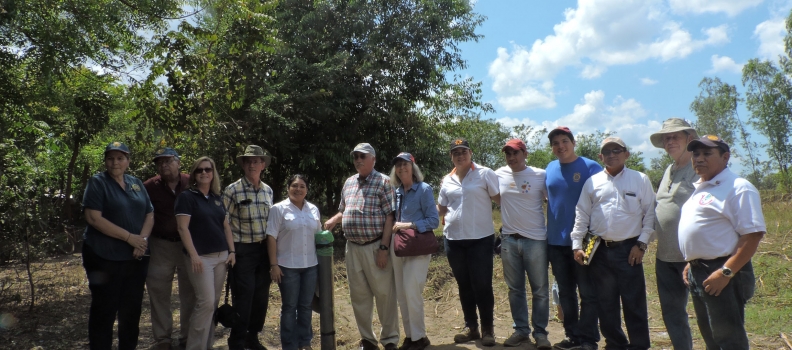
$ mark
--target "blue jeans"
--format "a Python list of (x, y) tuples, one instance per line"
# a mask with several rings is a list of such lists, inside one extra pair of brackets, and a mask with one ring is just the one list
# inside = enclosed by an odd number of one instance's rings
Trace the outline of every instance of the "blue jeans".
[(750, 261), (738, 271), (721, 292), (720, 296), (712, 296), (705, 292), (702, 283), (709, 275), (723, 266), (728, 257), (723, 257), (718, 259), (708, 260), (693, 260), (688, 275), (691, 288), (691, 293), (700, 331), (708, 349), (749, 349), (749, 344), (744, 325), (744, 308), (747, 301), (753, 296), (755, 287), (755, 279), (752, 265)]
[[(631, 250), (637, 241), (637, 237), (622, 241), (617, 245), (609, 247), (603, 241), (600, 245), (590, 264), (592, 271), (592, 281), (597, 289), (598, 297), (600, 329), (606, 341), (606, 349), (648, 349), (650, 345), (645, 277), (642, 264), (630, 265), (628, 260)], [(622, 330), (621, 313), (623, 313), (629, 339)]]
[[(587, 343), (596, 347), (600, 339), (598, 327), (597, 292), (590, 279), (590, 266), (583, 266), (574, 261), (574, 257), (571, 246), (564, 246), (548, 245), (548, 259), (551, 265), (553, 274), (559, 287), (559, 297), (564, 319), (563, 323), (565, 331), (565, 336), (571, 340), (581, 343)], [(581, 302), (578, 309), (578, 291), (579, 289)]]
[(509, 289), (509, 299), (511, 312), (516, 332), (525, 336), (531, 335), (531, 328), (528, 324), (528, 310), (526, 292), (526, 283), (525, 278), (527, 273), (532, 295), (532, 313), (531, 322), (534, 330), (533, 334), (547, 334), (546, 328), (549, 320), (549, 294), (548, 273), (547, 240), (538, 240), (522, 237), (517, 238), (513, 235), (504, 235), (501, 247), (501, 254), (505, 280)]
[(283, 275), (279, 285), (282, 301), (282, 309), (280, 325), (280, 336), (283, 350), (294, 350), (300, 347), (309, 346), (313, 337), (311, 320), (312, 316), (311, 304), (316, 287), (318, 272), (318, 265), (305, 268), (288, 268), (280, 266)]
[(684, 283), (683, 276), (683, 271), (688, 262), (665, 262), (656, 258), (656, 263), (655, 267), (656, 273), (658, 293), (664, 323), (675, 350), (688, 350), (692, 349), (692, 339), (691, 332), (688, 320), (687, 308), (689, 289)]
[(445, 249), (449, 264), (455, 279), (458, 285), (460, 300), (466, 326), (472, 328), (479, 326), (476, 308), (480, 314), (482, 327), (492, 327), (494, 319), (494, 296), (492, 283), (493, 273), (493, 254), (494, 234), (480, 239), (456, 240), (445, 239)]

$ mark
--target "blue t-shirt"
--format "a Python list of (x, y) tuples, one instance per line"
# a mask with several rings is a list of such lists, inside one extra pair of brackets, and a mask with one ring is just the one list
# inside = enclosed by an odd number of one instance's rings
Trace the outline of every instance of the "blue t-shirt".
[(422, 233), (436, 229), (439, 225), (439, 215), (434, 200), (433, 191), (431, 186), (424, 182), (416, 182), (405, 192), (404, 186), (400, 185), (396, 191), (397, 211), (396, 221), (401, 222), (411, 222), (415, 224), (418, 232)]
[(547, 239), (549, 245), (566, 246), (572, 246), (570, 235), (575, 221), (575, 209), (583, 186), (589, 177), (604, 170), (597, 162), (584, 157), (578, 157), (575, 161), (563, 164), (556, 160), (550, 163), (546, 169), (546, 184), (548, 196), (547, 219)]
[[(139, 235), (142, 229), (147, 214), (153, 212), (153, 207), (142, 181), (130, 175), (124, 174), (125, 189), (121, 187), (106, 171), (95, 175), (90, 179), (86, 188), (83, 199), (83, 208), (101, 211), (102, 217), (132, 234)], [(114, 238), (104, 234), (89, 224), (84, 233), (84, 243), (90, 246), (99, 257), (113, 261), (133, 260), (133, 248), (123, 240)]]
[(225, 233), (224, 226), (224, 222), (226, 219), (226, 210), (221, 197), (209, 191), (209, 196), (204, 196), (201, 192), (193, 189), (189, 189), (180, 193), (176, 200), (175, 207), (175, 212), (176, 216), (183, 215), (190, 215), (190, 220), (188, 227), (193, 244), (198, 254), (201, 255), (220, 252), (228, 250), (228, 244)]

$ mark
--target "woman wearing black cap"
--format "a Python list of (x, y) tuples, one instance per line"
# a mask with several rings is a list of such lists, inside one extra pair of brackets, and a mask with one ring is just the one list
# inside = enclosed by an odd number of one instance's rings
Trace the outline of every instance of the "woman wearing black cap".
[[(393, 229), (394, 233), (401, 229), (412, 229), (423, 234), (434, 234), (426, 231), (432, 231), (439, 226), (439, 216), (434, 201), (433, 190), (431, 186), (423, 181), (423, 175), (415, 162), (414, 158), (410, 153), (402, 152), (392, 160), (393, 167), (390, 174), (391, 183), (396, 189), (397, 206), (396, 219)], [(392, 248), (391, 255), (393, 263), (397, 297), (406, 338), (400, 348), (406, 350), (422, 350), (431, 344), (426, 333), (424, 317), (423, 291), (426, 281), (431, 254), (405, 257), (397, 257)]]
[(87, 275), (91, 297), (88, 327), (90, 349), (110, 349), (112, 345), (113, 327), (117, 314), (118, 322), (118, 350), (133, 349), (137, 346), (144, 285), (148, 266), (148, 256), (144, 256), (147, 248), (147, 240), (153, 225), (153, 207), (141, 180), (126, 174), (129, 164), (129, 149), (124, 143), (112, 142), (105, 147), (104, 158), (106, 171), (95, 175), (89, 180), (83, 199), (86, 220), (88, 224), (84, 233), (83, 264)]

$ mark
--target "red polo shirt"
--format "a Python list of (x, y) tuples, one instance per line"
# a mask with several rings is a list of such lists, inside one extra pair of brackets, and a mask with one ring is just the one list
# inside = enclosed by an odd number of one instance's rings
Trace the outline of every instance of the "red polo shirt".
[(152, 204), (154, 208), (154, 225), (152, 231), (152, 236), (159, 238), (171, 240), (178, 240), (180, 237), (177, 228), (174, 209), (177, 196), (183, 191), (189, 188), (189, 175), (181, 173), (180, 176), (180, 181), (176, 188), (175, 192), (171, 190), (166, 181), (162, 180), (160, 176), (158, 175), (145, 181), (144, 185), (149, 195)]

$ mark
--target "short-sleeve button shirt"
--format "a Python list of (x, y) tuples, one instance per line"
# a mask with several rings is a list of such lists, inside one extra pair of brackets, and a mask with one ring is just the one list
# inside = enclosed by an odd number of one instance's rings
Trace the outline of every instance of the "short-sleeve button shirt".
[(223, 201), (229, 216), (229, 221), (234, 241), (238, 243), (254, 243), (261, 242), (264, 238), (267, 226), (267, 221), (270, 209), (273, 204), (273, 192), (271, 188), (263, 182), (260, 182), (258, 191), (256, 190), (251, 182), (244, 177), (226, 187), (223, 193)]
[[(142, 181), (132, 176), (124, 174), (125, 189), (121, 187), (106, 171), (93, 176), (89, 181), (84, 194), (83, 203), (84, 208), (100, 211), (103, 218), (133, 234), (140, 234), (147, 214), (154, 210)], [(84, 234), (85, 244), (89, 245), (102, 258), (114, 261), (134, 260), (132, 247), (122, 240), (108, 236), (88, 224)]]
[(319, 210), (314, 204), (305, 201), (302, 209), (293, 204), (291, 200), (287, 199), (274, 205), (270, 211), (267, 228), (267, 234), (275, 238), (277, 242), (277, 257), (278, 265), (290, 268), (304, 268), (314, 266), (318, 264), (315, 245), (315, 233), (321, 230), (321, 223)]
[(366, 243), (376, 239), (382, 235), (387, 216), (395, 211), (395, 194), (389, 178), (374, 169), (367, 177), (361, 178), (356, 174), (347, 179), (342, 190), (339, 211), (343, 213), (342, 220), (342, 226), (345, 238), (350, 241), (357, 243)]
[(221, 197), (211, 192), (206, 196), (202, 193), (194, 189), (190, 189), (182, 192), (177, 198), (174, 209), (176, 216), (183, 215), (190, 216), (190, 221), (188, 227), (193, 244), (196, 250), (199, 255), (220, 252), (228, 250), (228, 244), (225, 233), (224, 226), (224, 222), (226, 219), (226, 212)]
[(686, 261), (697, 259), (712, 259), (730, 255), (735, 253), (739, 237), (746, 234), (758, 232), (766, 232), (766, 226), (762, 211), (759, 193), (755, 187), (747, 180), (738, 176), (727, 168), (707, 182), (699, 180), (695, 183), (696, 189), (683, 206), (679, 226), (679, 241), (680, 249)]
[(469, 171), (461, 182), (454, 171), (444, 177), (438, 199), (439, 205), (449, 208), (445, 218), (444, 233), (445, 237), (450, 240), (477, 239), (494, 234), (494, 224), (492, 218), (492, 206), (491, 197), (499, 194), (499, 181), (497, 175), (489, 168), (473, 163)]

